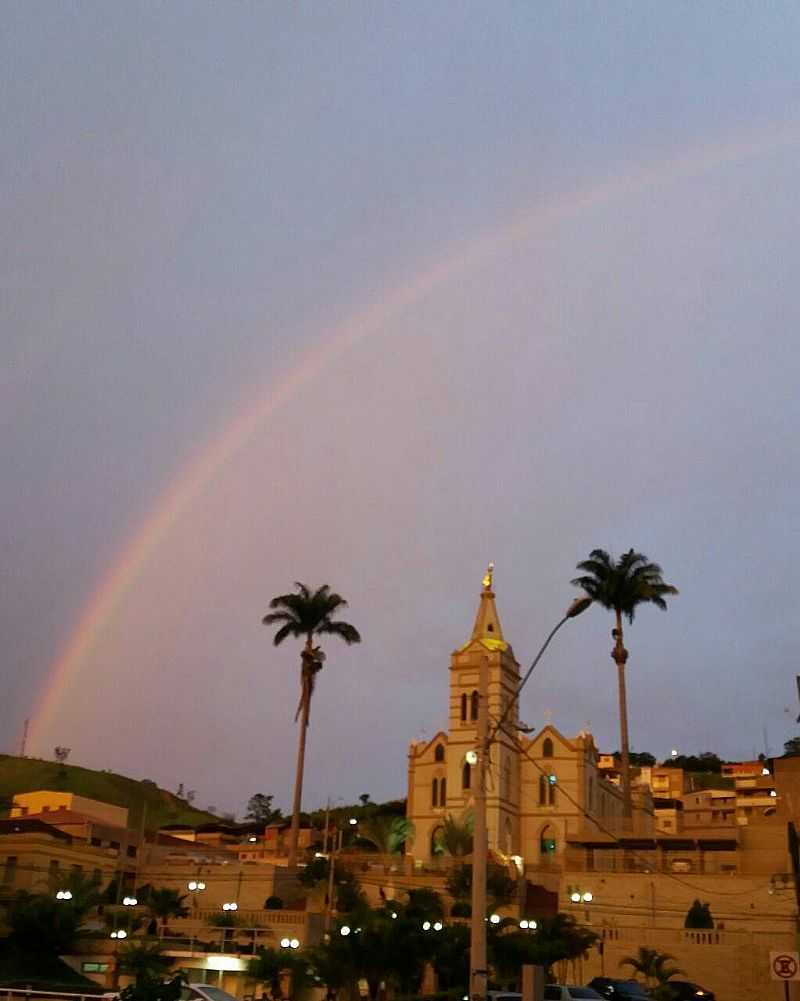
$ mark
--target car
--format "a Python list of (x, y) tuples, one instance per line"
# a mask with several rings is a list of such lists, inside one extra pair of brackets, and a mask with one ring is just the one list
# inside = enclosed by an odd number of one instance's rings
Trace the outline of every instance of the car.
[(693, 982), (674, 980), (668, 980), (667, 985), (672, 991), (672, 995), (673, 1001), (715, 1001), (715, 993)]
[(180, 997), (182, 1001), (237, 1001), (233, 996), (218, 986), (200, 983), (191, 983), (186, 985), (182, 988)]
[(651, 997), (648, 991), (638, 982), (634, 980), (627, 980), (604, 977), (596, 977), (587, 985), (594, 989), (604, 998), (616, 1001), (645, 1001)]
[(597, 991), (590, 987), (586, 987), (567, 985), (552, 985), (545, 985), (544, 992), (544, 1001), (583, 1001), (583, 999), (599, 999), (602, 1001), (602, 996)]

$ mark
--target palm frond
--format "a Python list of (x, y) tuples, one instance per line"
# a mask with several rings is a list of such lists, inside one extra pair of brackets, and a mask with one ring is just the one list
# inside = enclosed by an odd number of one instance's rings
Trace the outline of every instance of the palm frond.
[(357, 629), (348, 623), (340, 621), (326, 622), (322, 623), (316, 631), (319, 634), (329, 634), (337, 636), (342, 639), (349, 645), (361, 642), (361, 636)]
[(275, 634), (273, 638), (273, 644), (276, 646), (280, 645), (287, 637), (301, 635), (301, 631), (298, 629), (296, 624), (290, 621), (283, 625)]

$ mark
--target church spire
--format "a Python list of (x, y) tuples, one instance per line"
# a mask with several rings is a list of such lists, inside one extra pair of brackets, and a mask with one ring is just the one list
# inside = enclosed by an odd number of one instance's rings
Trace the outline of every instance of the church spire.
[(495, 595), (493, 591), (493, 585), (494, 563), (489, 563), (486, 573), (483, 578), (479, 605), (472, 633), (471, 640), (495, 641), (499, 644), (505, 645), (502, 629), (495, 604)]

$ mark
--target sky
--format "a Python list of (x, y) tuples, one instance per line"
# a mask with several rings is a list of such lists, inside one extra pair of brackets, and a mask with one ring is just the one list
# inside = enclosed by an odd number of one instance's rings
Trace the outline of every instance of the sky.
[[(0, 38), (0, 200), (4, 237), (0, 244), (0, 536), (2, 540), (0, 750), (17, 752), (29, 718), (28, 754), (50, 758), (56, 745), (71, 747), (70, 761), (197, 790), (197, 804), (240, 814), (255, 791), (291, 804), (300, 664), (296, 642), (275, 648), (261, 620), (271, 599), (301, 581), (341, 592), (364, 642), (352, 648), (331, 639), (312, 705), (304, 803), (404, 796), (408, 743), (446, 725), (449, 653), (469, 637), (487, 561), (495, 561), (495, 592), (505, 634), (524, 668), (573, 596), (574, 565), (596, 547), (645, 552), (680, 591), (666, 614), (645, 606), (626, 635), (631, 745), (659, 756), (713, 750), (732, 760), (778, 750), (796, 732), (798, 651), (793, 569), (798, 563), (800, 304), (798, 300), (800, 109), (798, 4), (607, 2), (280, 3), (6, 1)], [(559, 633), (522, 697), (521, 718), (538, 729), (550, 718), (567, 736), (589, 726), (602, 749), (619, 746), (610, 616), (594, 607)]]

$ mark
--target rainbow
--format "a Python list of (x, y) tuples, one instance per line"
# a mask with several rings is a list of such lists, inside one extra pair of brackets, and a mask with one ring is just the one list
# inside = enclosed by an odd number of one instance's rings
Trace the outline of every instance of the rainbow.
[(292, 371), (255, 396), (228, 425), (201, 448), (179, 471), (143, 522), (129, 537), (109, 572), (101, 579), (53, 664), (31, 720), (30, 742), (35, 747), (58, 711), (61, 693), (79, 677), (90, 661), (90, 655), (151, 558), (182, 514), (186, 512), (223, 467), (283, 405), (318, 377), (332, 361), (382, 329), (388, 321), (460, 273), (466, 272), (540, 230), (608, 202), (636, 195), (658, 185), (671, 184), (730, 163), (769, 153), (800, 143), (800, 123), (784, 122), (744, 137), (693, 148), (658, 164), (646, 166), (583, 189), (536, 204), (511, 222), (476, 237), (432, 263), (382, 297), (321, 336), (318, 345), (304, 354)]

